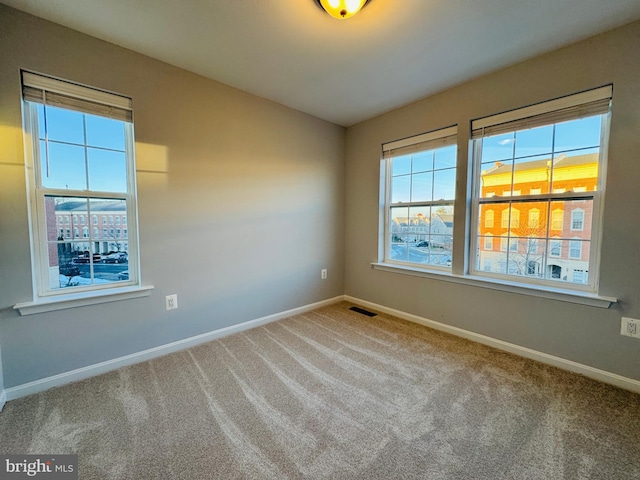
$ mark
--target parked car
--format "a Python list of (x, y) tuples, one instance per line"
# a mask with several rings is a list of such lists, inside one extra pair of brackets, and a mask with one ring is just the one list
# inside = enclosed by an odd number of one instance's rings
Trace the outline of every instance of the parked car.
[(129, 272), (127, 271), (121, 271), (123, 272), (119, 272), (118, 275), (119, 280), (129, 280)]
[(427, 241), (422, 241), (417, 244), (417, 247), (429, 247), (429, 242)]
[(123, 263), (127, 263), (128, 260), (127, 253), (118, 252), (117, 253), (113, 253), (105, 256), (102, 258), (102, 263), (116, 263), (114, 264)]

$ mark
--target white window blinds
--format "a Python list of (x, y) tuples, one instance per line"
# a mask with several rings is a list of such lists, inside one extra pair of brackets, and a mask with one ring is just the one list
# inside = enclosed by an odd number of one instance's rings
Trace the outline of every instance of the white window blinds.
[(472, 121), (472, 138), (476, 139), (485, 136), (491, 136), (524, 129), (528, 129), (559, 122), (576, 119), (583, 117), (601, 114), (608, 112), (612, 95), (613, 85), (602, 87), (538, 104), (478, 119)]
[(422, 134), (391, 142), (382, 145), (384, 158), (395, 157), (432, 149), (444, 146), (455, 144), (457, 139), (457, 126), (453, 126), (442, 129)]
[(31, 72), (22, 71), (23, 98), (28, 101), (65, 108), (128, 122), (132, 122), (132, 100), (128, 97), (64, 81)]

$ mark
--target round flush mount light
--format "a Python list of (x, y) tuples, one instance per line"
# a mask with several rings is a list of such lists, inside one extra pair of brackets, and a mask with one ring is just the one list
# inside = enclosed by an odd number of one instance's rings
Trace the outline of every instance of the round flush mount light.
[(362, 9), (369, 0), (315, 0), (317, 4), (323, 8), (328, 14), (337, 19), (346, 19), (352, 17)]

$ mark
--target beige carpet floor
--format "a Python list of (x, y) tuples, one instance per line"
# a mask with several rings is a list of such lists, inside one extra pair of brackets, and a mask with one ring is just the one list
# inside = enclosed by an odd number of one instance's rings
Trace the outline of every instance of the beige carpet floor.
[(371, 318), (349, 310), (350, 303), (339, 303), (147, 362), (7, 403), (0, 417), (0, 454), (79, 454), (80, 479), (492, 479), (640, 479), (640, 395), (610, 386), (382, 314)]

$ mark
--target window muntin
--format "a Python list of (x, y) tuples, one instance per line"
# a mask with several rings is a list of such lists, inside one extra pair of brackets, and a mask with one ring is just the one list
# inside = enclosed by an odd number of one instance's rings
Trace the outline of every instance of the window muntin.
[[(133, 130), (131, 120), (130, 99), (23, 71), (23, 86), (25, 125), (25, 133), (32, 140), (27, 161), (32, 166), (29, 187), (33, 191), (34, 199), (31, 218), (34, 224), (32, 242), (33, 260), (38, 296), (42, 296), (138, 284), (137, 259), (137, 238), (117, 238), (111, 235), (98, 236), (99, 228), (88, 228), (88, 219), (92, 218), (94, 226), (98, 224), (98, 215), (113, 213), (135, 216), (135, 168), (133, 154)], [(108, 255), (121, 254), (132, 263), (116, 266), (108, 262)], [(68, 228), (58, 229), (57, 218), (63, 219)], [(128, 270), (128, 280), (121, 280), (120, 270)]]
[[(597, 260), (596, 250), (592, 248), (598, 241), (600, 224), (597, 212), (601, 211), (602, 191), (606, 153), (605, 148), (608, 129), (608, 108), (610, 96), (569, 111), (550, 111), (540, 117), (517, 119), (517, 112), (508, 112), (515, 128), (505, 132), (505, 125), (493, 127), (486, 122), (482, 129), (473, 124), (475, 181), (473, 201), (476, 206), (475, 233), (472, 243), (477, 254), (469, 270), (473, 273), (529, 282), (555, 285), (560, 281), (570, 288), (595, 290), (592, 276), (572, 274), (576, 271), (595, 271)], [(484, 240), (489, 233), (502, 238), (500, 252), (484, 249)], [(501, 212), (501, 225), (490, 228), (483, 216), (490, 210)], [(529, 194), (519, 196), (513, 194), (518, 191)]]
[(453, 235), (453, 222), (456, 176), (456, 152), (455, 137), (457, 130), (454, 126), (438, 131), (429, 133), (383, 145), (384, 155), (383, 163), (385, 179), (384, 188), (385, 244), (384, 261), (392, 263), (401, 263), (431, 268), (449, 270), (451, 266)]

